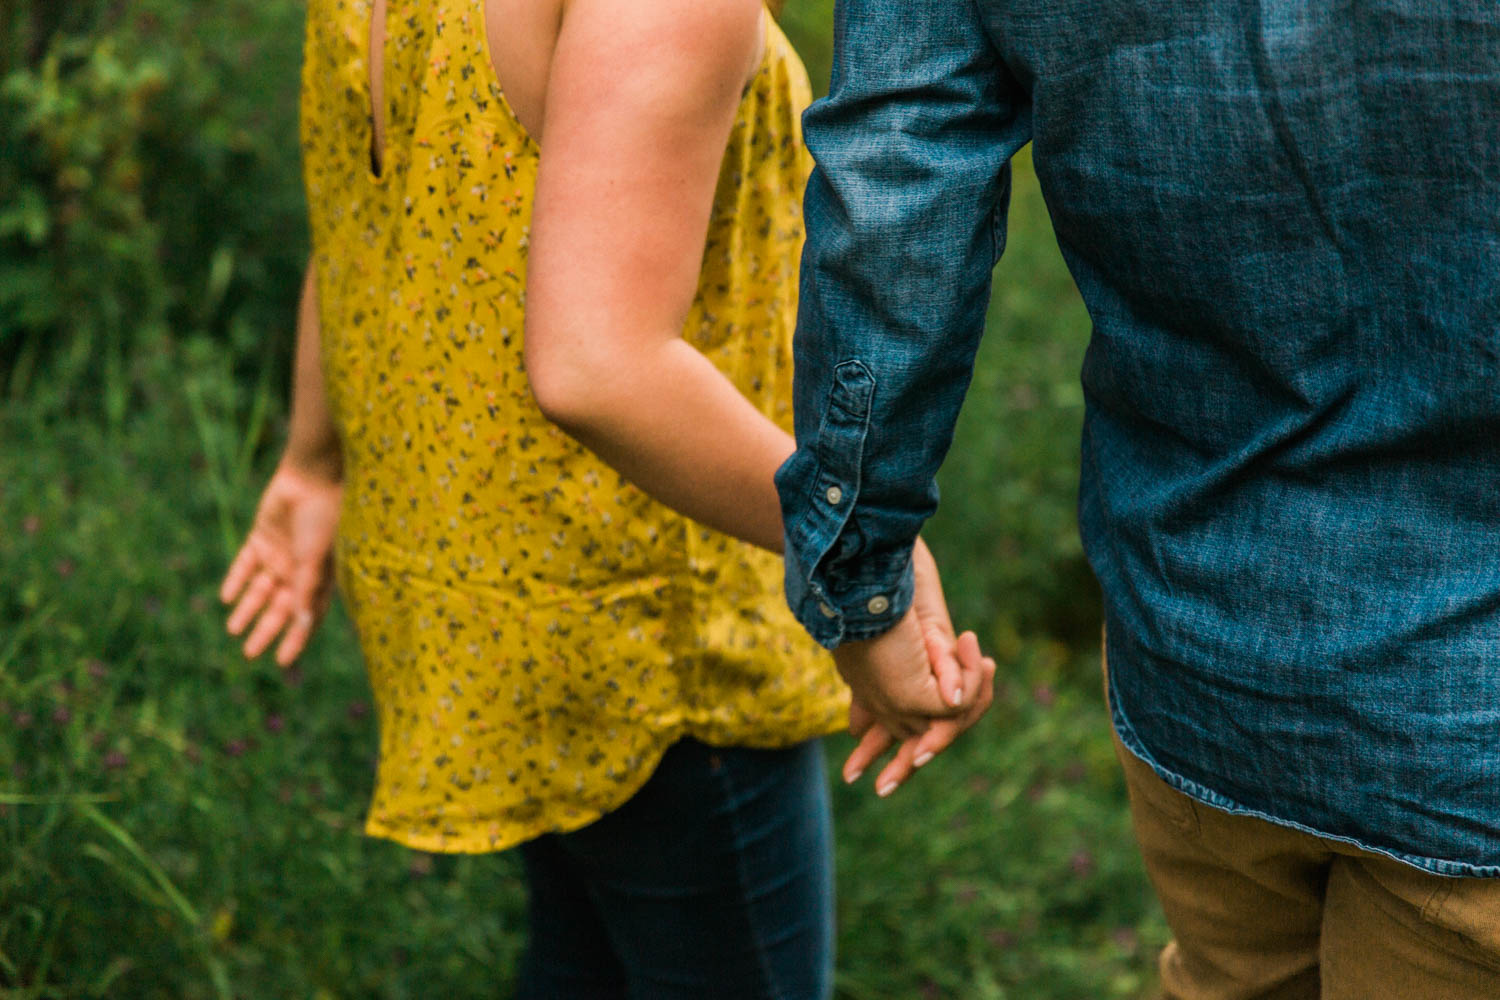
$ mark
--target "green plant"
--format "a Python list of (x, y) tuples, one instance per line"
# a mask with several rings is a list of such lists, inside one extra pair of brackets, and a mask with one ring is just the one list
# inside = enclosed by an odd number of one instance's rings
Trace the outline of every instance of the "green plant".
[(126, 5), (90, 0), (74, 5), (27, 5), (0, 12), (8, 34), (0, 56), (0, 366), (9, 398), (31, 398), (52, 413), (82, 412), (101, 415), (118, 429), (127, 409), (144, 401), (131, 364), (168, 330), (210, 337), (250, 380), (269, 364), (280, 369), (289, 354), (292, 309), (305, 246), (296, 153), (295, 97), (301, 4), (289, 0), (223, 6), (155, 0)]

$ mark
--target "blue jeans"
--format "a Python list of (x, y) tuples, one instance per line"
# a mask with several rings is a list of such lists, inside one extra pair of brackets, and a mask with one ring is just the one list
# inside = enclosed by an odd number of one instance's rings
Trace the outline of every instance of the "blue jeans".
[(715, 748), (685, 738), (667, 752), (653, 777), (622, 807), (579, 831), (544, 836), (521, 846), (529, 885), (530, 942), (520, 978), (517, 1000), (704, 1000), (824, 1000), (831, 994), (833, 954), (832, 844), (828, 789), (820, 740), (782, 749)]

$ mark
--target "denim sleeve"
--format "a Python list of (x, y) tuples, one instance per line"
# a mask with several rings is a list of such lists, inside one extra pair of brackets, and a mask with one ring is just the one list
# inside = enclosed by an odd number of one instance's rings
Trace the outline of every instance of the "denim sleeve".
[(817, 165), (805, 198), (807, 241), (802, 260), (794, 397), (797, 450), (776, 475), (785, 523), (787, 596), (794, 614), (823, 646), (879, 635), (894, 625), (909, 607), (912, 594), (911, 548), (921, 526), (937, 507), (935, 474), (949, 446), (983, 326), (992, 269), (1003, 245), (1010, 157), (1030, 136), (1028, 98), (1002, 62), (972, 0), (838, 0), (835, 17), (835, 56), (830, 95), (806, 111), (803, 130)]

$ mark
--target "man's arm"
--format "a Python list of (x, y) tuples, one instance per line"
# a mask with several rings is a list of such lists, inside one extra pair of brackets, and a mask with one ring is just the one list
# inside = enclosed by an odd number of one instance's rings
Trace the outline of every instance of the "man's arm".
[(803, 258), (795, 389), (797, 451), (777, 473), (785, 524), (788, 597), (797, 616), (815, 637), (830, 649), (856, 639), (840, 665), (878, 658), (875, 637), (906, 651), (921, 647), (913, 639), (911, 548), (920, 526), (936, 507), (935, 473), (951, 443), (953, 428), (971, 373), (988, 299), (991, 270), (1003, 244), (1009, 158), (1029, 137), (1028, 99), (1004, 65), (971, 0), (840, 0), (836, 11), (834, 72), (830, 96), (805, 115), (806, 138), (818, 164), (805, 198), (808, 236)]

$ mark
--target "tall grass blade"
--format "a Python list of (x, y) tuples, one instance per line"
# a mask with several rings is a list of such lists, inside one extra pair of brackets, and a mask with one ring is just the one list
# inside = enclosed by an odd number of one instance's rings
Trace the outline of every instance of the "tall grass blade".
[[(219, 1000), (233, 1000), (227, 971), (220, 959), (212, 953), (202, 932), (202, 924), (198, 912), (172, 882), (165, 872), (134, 839), (128, 832), (105, 816), (90, 803), (82, 803), (77, 806), (78, 813), (93, 823), (131, 855), (156, 885), (169, 908), (173, 910), (193, 929), (197, 951), (207, 970)], [(111, 856), (101, 848), (96, 855), (103, 860)], [(114, 865), (121, 874), (125, 874), (124, 866)]]
[(227, 561), (235, 551), (236, 535), (233, 516), (234, 506), (230, 483), (225, 479), (225, 465), (218, 444), (214, 421), (210, 418), (201, 389), (195, 381), (188, 381), (184, 387), (184, 396), (205, 460), (205, 472), (216, 509), (223, 549)]
[(60, 602), (53, 602), (23, 620), (12, 635), (10, 641), (0, 653), (0, 677), (10, 679), (10, 687), (17, 687), (18, 681), (9, 669), (23, 642), (33, 634), (39, 631), (58, 610)]
[(176, 887), (164, 871), (128, 832), (108, 818), (91, 803), (77, 803), (77, 812), (97, 827), (123, 848), (144, 870), (176, 912), (191, 926), (198, 927), (200, 920), (197, 911)]
[(0, 791), (0, 805), (25, 805), (90, 804), (119, 801), (119, 794), (68, 793), (46, 794), (32, 794)]

